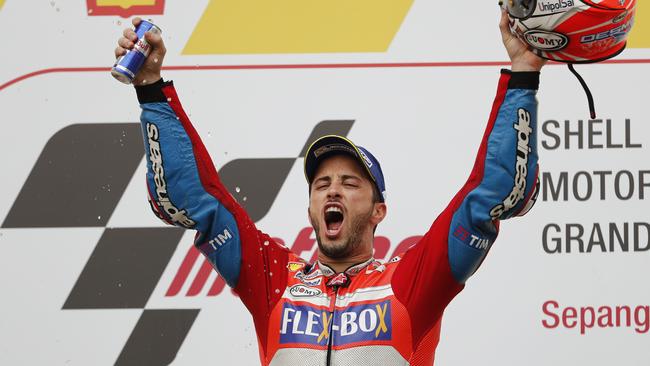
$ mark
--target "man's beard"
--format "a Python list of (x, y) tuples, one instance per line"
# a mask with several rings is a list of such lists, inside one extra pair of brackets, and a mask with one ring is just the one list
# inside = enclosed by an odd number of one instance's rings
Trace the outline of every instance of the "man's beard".
[(332, 259), (342, 259), (347, 257), (357, 249), (361, 244), (363, 233), (367, 226), (369, 225), (372, 214), (372, 207), (366, 214), (362, 213), (351, 219), (350, 229), (351, 231), (346, 241), (339, 244), (330, 243), (329, 247), (322, 243), (320, 232), (320, 227), (318, 221), (312, 218), (312, 224), (314, 228), (320, 252)]

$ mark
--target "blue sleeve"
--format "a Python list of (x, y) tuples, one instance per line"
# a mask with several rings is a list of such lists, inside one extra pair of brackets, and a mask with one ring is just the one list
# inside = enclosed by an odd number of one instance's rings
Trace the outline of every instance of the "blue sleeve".
[(243, 222), (249, 219), (241, 209), (220, 182), (213, 164), (197, 134), (184, 113), (171, 83), (165, 83), (161, 80), (155, 84), (136, 88), (142, 109), (141, 119), (147, 162), (147, 172), (146, 179), (150, 203), (155, 214), (166, 223), (198, 231), (195, 240), (196, 247), (201, 251), (230, 286), (235, 287), (239, 277), (241, 262), (241, 241), (238, 221)]
[(467, 183), (455, 198), (455, 204), (448, 235), (448, 254), (453, 277), (462, 284), (474, 273), (484, 259), (497, 236), (500, 220), (523, 215), (531, 208), (536, 199), (538, 184), (538, 163), (536, 129), (537, 119), (537, 108), (536, 93), (539, 82), (539, 73), (530, 72), (514, 74), (504, 69), (490, 119), (471, 175)]

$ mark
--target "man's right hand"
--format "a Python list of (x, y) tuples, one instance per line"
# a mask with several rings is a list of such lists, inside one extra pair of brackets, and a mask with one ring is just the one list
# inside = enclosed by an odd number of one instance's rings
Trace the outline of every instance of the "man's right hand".
[[(151, 48), (150, 54), (133, 80), (133, 84), (137, 86), (149, 84), (156, 82), (161, 78), (161, 69), (166, 50), (164, 43), (160, 34), (154, 34), (150, 32), (145, 32), (145, 38)], [(135, 31), (130, 28), (123, 30), (123, 36), (119, 38), (118, 45), (115, 50), (115, 57), (117, 58), (125, 54), (129, 50), (133, 49), (137, 38)], [(132, 20), (132, 24), (136, 27), (140, 24), (141, 18), (137, 17)]]

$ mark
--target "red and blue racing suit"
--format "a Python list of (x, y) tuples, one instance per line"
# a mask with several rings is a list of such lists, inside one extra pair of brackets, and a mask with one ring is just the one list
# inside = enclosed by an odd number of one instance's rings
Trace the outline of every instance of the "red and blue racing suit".
[(385, 263), (371, 259), (338, 274), (322, 263), (308, 263), (258, 229), (221, 182), (209, 155), (181, 105), (172, 83), (163, 81), (136, 88), (142, 111), (141, 118), (147, 157), (147, 182), (150, 201), (157, 216), (169, 224), (197, 230), (194, 244), (238, 295), (252, 315), (259, 344), (260, 361), (264, 365), (432, 365), (439, 338), (441, 317), (446, 306), (463, 288), (466, 280), (476, 271), (497, 237), (500, 220), (524, 214), (535, 200), (538, 184), (536, 140), (537, 103), (535, 98), (540, 73), (513, 73), (504, 69), (501, 76), (496, 97), (475, 163), (468, 180), (418, 243)]

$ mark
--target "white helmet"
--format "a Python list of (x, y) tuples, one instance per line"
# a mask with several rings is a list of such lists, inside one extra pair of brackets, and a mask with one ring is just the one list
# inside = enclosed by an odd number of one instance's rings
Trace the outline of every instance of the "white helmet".
[(628, 36), (633, 24), (637, 0), (505, 0), (505, 6), (508, 11), (511, 31), (531, 47), (538, 56), (551, 60), (572, 63), (598, 62), (615, 56), (624, 50)]

